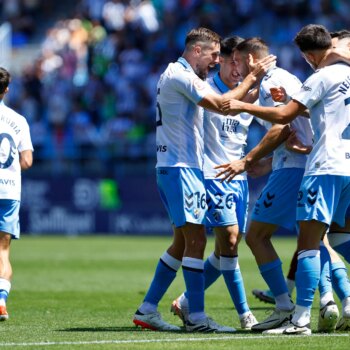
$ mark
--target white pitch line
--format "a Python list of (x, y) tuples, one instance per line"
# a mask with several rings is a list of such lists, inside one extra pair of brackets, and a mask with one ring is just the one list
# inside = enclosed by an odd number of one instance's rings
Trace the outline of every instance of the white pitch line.
[[(194, 338), (175, 338), (171, 339), (167, 338), (163, 339), (152, 339), (130, 340), (107, 340), (85, 341), (62, 341), (54, 342), (50, 341), (44, 342), (11, 343), (0, 343), (0, 346), (6, 347), (13, 346), (44, 346), (53, 345), (51, 346), (60, 345), (81, 345), (104, 344), (127, 344), (150, 343), (175, 342), (195, 342), (210, 341), (235, 340), (249, 340), (279, 338), (301, 338), (301, 336), (297, 336), (293, 335), (289, 336), (274, 336), (260, 335), (258, 336), (228, 336), (216, 337)], [(314, 334), (310, 337), (349, 337), (349, 334)]]

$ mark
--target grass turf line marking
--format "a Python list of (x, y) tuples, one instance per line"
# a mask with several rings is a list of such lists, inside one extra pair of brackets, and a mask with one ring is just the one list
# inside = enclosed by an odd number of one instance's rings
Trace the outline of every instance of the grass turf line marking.
[[(302, 338), (302, 336), (298, 336), (292, 335), (288, 336), (284, 335), (282, 337), (278, 335), (271, 336), (265, 335), (261, 335), (259, 336), (230, 336), (216, 337), (196, 338), (192, 338), (154, 339), (132, 340), (115, 340), (77, 341), (39, 342), (17, 343), (0, 343), (0, 346), (44, 346), (53, 345), (51, 346), (60, 345), (81, 345), (104, 344), (126, 344), (149, 343), (176, 342), (198, 342), (207, 341), (236, 340), (248, 340), (279, 338)], [(314, 334), (310, 337), (350, 337), (350, 334)]]

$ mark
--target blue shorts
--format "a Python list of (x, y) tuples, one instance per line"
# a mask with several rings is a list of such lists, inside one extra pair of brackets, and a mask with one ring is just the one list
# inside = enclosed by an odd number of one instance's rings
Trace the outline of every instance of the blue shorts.
[(248, 201), (249, 197), (248, 184), (247, 180), (234, 180), (229, 183), (214, 179), (205, 179), (205, 185), (207, 193), (207, 199), (208, 209), (206, 218), (207, 220), (207, 226), (212, 227), (235, 225), (238, 224), (240, 233), (244, 233), (246, 231), (246, 227), (248, 208)]
[(252, 214), (251, 219), (255, 221), (278, 225), (292, 231), (296, 226), (296, 208), (299, 188), (303, 178), (304, 170), (303, 168), (283, 168), (272, 172), (255, 205)]
[(198, 224), (204, 224), (207, 207), (206, 202), (206, 195), (203, 174), (201, 170), (194, 168), (168, 167), (157, 168), (157, 183), (161, 198), (164, 204), (172, 223), (177, 227), (181, 227), (187, 222)]
[(350, 176), (328, 175), (317, 175), (313, 176), (305, 176), (303, 179), (298, 196), (297, 213), (297, 221), (307, 221), (314, 220), (322, 222), (328, 225), (333, 221), (342, 227), (345, 225), (345, 218), (350, 202)]
[(7, 233), (11, 235), (13, 239), (19, 239), (20, 235), (19, 214), (20, 205), (20, 201), (7, 199), (0, 199), (0, 231)]

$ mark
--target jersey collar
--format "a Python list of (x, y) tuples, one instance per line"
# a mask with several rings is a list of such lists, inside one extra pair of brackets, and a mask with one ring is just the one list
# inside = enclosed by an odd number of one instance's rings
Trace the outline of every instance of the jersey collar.
[(190, 70), (194, 72), (192, 67), (186, 59), (182, 57), (179, 57), (177, 61), (179, 63), (186, 69)]
[(223, 94), (229, 91), (230, 89), (221, 79), (219, 73), (216, 73), (214, 77), (213, 76), (213, 80), (216, 86), (219, 90)]

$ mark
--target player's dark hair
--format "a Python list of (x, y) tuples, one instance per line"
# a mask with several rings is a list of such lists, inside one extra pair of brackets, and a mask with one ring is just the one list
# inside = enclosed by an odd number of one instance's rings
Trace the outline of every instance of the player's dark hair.
[(342, 29), (342, 30), (330, 32), (331, 37), (334, 38), (338, 38), (340, 40), (346, 38), (350, 38), (350, 31), (345, 29)]
[(210, 44), (214, 42), (215, 43), (220, 43), (221, 39), (220, 35), (219, 35), (211, 30), (203, 27), (193, 29), (188, 33), (186, 37), (185, 42), (186, 47), (190, 45), (192, 45), (199, 42), (202, 42)]
[(259, 58), (263, 58), (269, 54), (269, 48), (266, 42), (262, 39), (258, 37), (253, 37), (245, 40), (237, 45), (236, 49), (240, 52), (246, 55), (251, 54)]
[(222, 39), (220, 49), (220, 54), (223, 56), (230, 56), (238, 44), (244, 41), (245, 40), (241, 37), (235, 35), (233, 36)]
[(10, 73), (4, 68), (0, 67), (0, 94), (3, 94), (8, 86), (10, 82)]
[(297, 34), (294, 39), (295, 44), (299, 47), (300, 51), (305, 52), (305, 51), (324, 50), (331, 48), (332, 46), (331, 36), (327, 29), (323, 25), (311, 24), (302, 28)]

